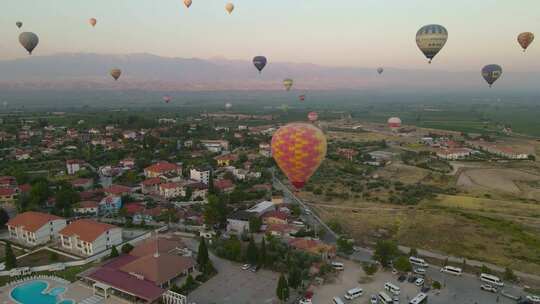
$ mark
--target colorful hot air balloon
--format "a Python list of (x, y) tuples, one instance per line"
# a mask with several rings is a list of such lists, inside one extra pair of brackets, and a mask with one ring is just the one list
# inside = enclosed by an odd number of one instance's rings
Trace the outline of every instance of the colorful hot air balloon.
[(168, 95), (166, 95), (161, 98), (167, 103), (169, 103), (172, 99), (172, 97)]
[(19, 35), (19, 41), (22, 46), (27, 50), (31, 56), (32, 52), (38, 44), (39, 40), (38, 36), (34, 33), (30, 32), (24, 32)]
[(95, 27), (97, 23), (97, 19), (93, 18), (91, 18), (90, 17), (89, 22), (92, 27)]
[(533, 41), (534, 39), (534, 34), (530, 32), (524, 32), (520, 34), (519, 33), (518, 39), (517, 37), (518, 42), (521, 46), (523, 48), (523, 52), (527, 51), (526, 50)]
[(257, 56), (253, 58), (253, 63), (255, 67), (256, 67), (259, 72), (260, 74), (266, 65), (267, 63), (267, 58), (264, 56)]
[(293, 85), (293, 80), (288, 78), (283, 80), (283, 84), (286, 90), (289, 91), (290, 91)]
[(382, 74), (384, 70), (382, 67), (381, 67), (377, 68), (377, 70), (378, 74)]
[(306, 97), (306, 95), (304, 94), (300, 95), (299, 96), (299, 101), (305, 101)]
[(232, 104), (228, 102), (228, 103), (225, 104), (225, 108), (228, 109), (232, 108)]
[(491, 65), (486, 65), (482, 70), (482, 75), (483, 77), (489, 85), (489, 87), (493, 87), (491, 86), (501, 77), (502, 73), (502, 67), (496, 64), (489, 64)]
[(192, 4), (192, 0), (184, 0), (184, 3), (187, 8), (189, 8)]
[(225, 7), (226, 11), (230, 14), (232, 13), (235, 7), (233, 3), (229, 2), (225, 5)]
[(16, 21), (16, 26), (20, 29), (23, 25), (24, 24), (20, 21), (18, 21), (17, 23)]
[(110, 74), (114, 79), (115, 81), (118, 80), (122, 73), (123, 72), (119, 69), (117, 68), (110, 70)]
[(388, 119), (388, 126), (391, 130), (395, 131), (401, 128), (402, 122), (400, 118), (396, 117), (392, 117)]
[(305, 123), (292, 123), (280, 128), (273, 136), (271, 144), (272, 154), (276, 162), (282, 171), (288, 178), (291, 183), (298, 189), (302, 188), (309, 179), (315, 172), (325, 158), (327, 149), (327, 144), (326, 139), (322, 131), (313, 125)]
[(317, 121), (318, 119), (318, 113), (314, 112), (309, 112), (308, 115), (308, 120), (312, 122)]
[(448, 38), (448, 34), (447, 29), (440, 25), (433, 24), (424, 26), (417, 32), (416, 37), (416, 42), (419, 48), (429, 60), (430, 64), (432, 60), (439, 52), (444, 46)]

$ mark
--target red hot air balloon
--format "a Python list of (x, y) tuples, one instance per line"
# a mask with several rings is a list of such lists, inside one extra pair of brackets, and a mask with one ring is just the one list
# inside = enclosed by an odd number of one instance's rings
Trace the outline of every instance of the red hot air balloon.
[(91, 18), (90, 17), (89, 22), (92, 27), (95, 27), (97, 23), (97, 19), (95, 18)]
[(306, 96), (304, 93), (303, 95), (299, 95), (299, 101), (305, 101), (306, 97)]
[(308, 117), (309, 121), (313, 122), (318, 120), (318, 113), (314, 112), (310, 112), (309, 114), (308, 112)]
[(388, 127), (392, 130), (396, 130), (400, 128), (402, 123), (401, 119), (397, 117), (392, 117), (388, 119)]
[(172, 97), (168, 95), (166, 95), (161, 98), (167, 103), (169, 103), (172, 99)]
[(326, 156), (327, 146), (326, 138), (321, 130), (311, 124), (303, 123), (291, 123), (280, 128), (273, 136), (271, 145), (273, 157), (280, 168), (297, 190), (301, 189), (318, 168)]

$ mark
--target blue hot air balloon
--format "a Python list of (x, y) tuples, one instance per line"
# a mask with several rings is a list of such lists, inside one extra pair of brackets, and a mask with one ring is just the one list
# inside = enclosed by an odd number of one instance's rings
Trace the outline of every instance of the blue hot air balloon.
[(259, 72), (260, 74), (266, 65), (267, 63), (267, 58), (263, 56), (257, 56), (253, 58), (253, 63), (255, 67), (256, 67)]
[(491, 65), (486, 65), (482, 70), (482, 75), (483, 77), (489, 85), (490, 87), (501, 77), (502, 73), (502, 67), (496, 64), (489, 64)]

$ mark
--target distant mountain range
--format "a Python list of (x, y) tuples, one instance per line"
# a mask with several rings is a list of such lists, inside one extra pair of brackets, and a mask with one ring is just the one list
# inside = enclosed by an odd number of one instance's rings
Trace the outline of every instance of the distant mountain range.
[[(170, 58), (147, 54), (115, 55), (91, 54), (58, 54), (47, 56), (33, 56), (21, 59), (0, 61), (0, 88), (7, 89), (121, 89), (210, 91), (225, 90), (282, 90), (282, 79), (292, 77), (295, 81), (294, 87), (298, 90), (331, 90), (342, 89), (365, 90), (371, 89), (408, 90), (483, 90), (487, 88), (478, 71), (451, 72), (436, 70), (436, 65), (427, 66), (422, 70), (409, 70), (387, 67), (382, 75), (378, 75), (375, 68), (337, 67), (330, 67), (306, 64), (275, 62), (270, 61), (262, 74), (259, 74), (249, 61), (220, 59)], [(536, 89), (539, 73), (512, 73), (507, 71), (495, 85), (500, 90)], [(117, 83), (108, 75), (111, 68), (120, 68), (124, 72)]]

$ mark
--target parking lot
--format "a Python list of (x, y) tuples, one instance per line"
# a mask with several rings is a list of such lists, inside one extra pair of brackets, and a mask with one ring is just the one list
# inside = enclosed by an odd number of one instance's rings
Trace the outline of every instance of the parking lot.
[[(408, 303), (414, 296), (420, 292), (420, 288), (409, 282), (398, 282), (397, 276), (389, 272), (384, 272), (380, 271), (369, 281), (364, 282), (360, 280), (365, 276), (360, 264), (349, 261), (343, 260), (346, 269), (340, 273), (337, 279), (334, 283), (323, 285), (316, 289), (313, 300), (313, 304), (332, 304), (332, 297), (339, 296), (342, 298), (347, 290), (357, 287), (363, 288), (364, 292), (363, 296), (351, 301), (345, 302), (359, 304), (369, 303), (370, 296), (384, 290), (384, 282), (390, 282), (400, 287), (401, 291), (399, 297), (400, 303)], [(457, 277), (442, 273), (438, 269), (430, 268), (427, 273), (428, 276), (440, 282), (443, 286), (442, 290), (438, 291), (432, 290), (428, 292), (428, 303), (439, 304), (491, 304), (495, 303), (510, 304), (515, 304), (516, 302), (501, 295), (480, 290), (481, 281), (477, 278), (471, 275), (466, 274), (461, 277)], [(513, 295), (524, 295), (521, 291), (513, 287), (505, 286), (504, 290)]]

